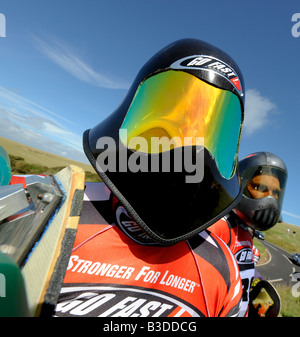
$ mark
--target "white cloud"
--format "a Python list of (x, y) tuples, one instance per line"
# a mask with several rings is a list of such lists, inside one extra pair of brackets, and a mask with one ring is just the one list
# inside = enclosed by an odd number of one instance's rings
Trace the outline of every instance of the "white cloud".
[(11, 139), (13, 140), (32, 147), (40, 149), (40, 150), (56, 154), (74, 160), (83, 162), (88, 163), (88, 162), (82, 150), (75, 149), (75, 148), (57, 141), (53, 140), (41, 133), (36, 130), (29, 129), (22, 126), (8, 119), (1, 118), (0, 131), (0, 135), (5, 138)]
[(15, 113), (16, 118), (24, 119), (24, 113), (20, 115), (20, 107), (23, 111), (27, 111), (33, 114), (39, 116), (44, 116), (49, 114), (54, 117), (70, 124), (74, 123), (61, 116), (30, 100), (0, 86), (0, 96), (2, 105), (4, 104), (9, 107), (11, 114)]
[(51, 121), (45, 121), (47, 122), (42, 122), (43, 127), (44, 125), (43, 131), (50, 134), (65, 135), (73, 135), (73, 133), (62, 128), (53, 123), (49, 122)]
[(274, 112), (277, 106), (267, 98), (262, 96), (256, 89), (248, 89), (246, 92), (245, 115), (244, 125), (243, 129), (246, 135), (250, 135), (264, 126), (270, 121), (270, 117)]
[[(80, 161), (87, 162), (86, 158), (82, 150), (82, 136), (75, 133), (69, 130), (68, 126), (71, 122), (66, 119), (31, 101), (10, 91), (0, 87), (0, 136), (11, 139), (16, 141), (42, 150)], [(56, 119), (52, 118), (53, 115)]]
[(33, 39), (38, 50), (40, 51), (51, 60), (69, 73), (80, 80), (93, 85), (105, 88), (114, 89), (128, 89), (130, 83), (120, 80), (112, 79), (92, 69), (88, 64), (81, 60), (71, 48), (61, 41), (56, 38), (52, 38), (51, 41), (47, 42), (36, 36), (33, 36)]
[(294, 214), (283, 210), (282, 213), (283, 214), (290, 216), (295, 218), (300, 219), (300, 215)]

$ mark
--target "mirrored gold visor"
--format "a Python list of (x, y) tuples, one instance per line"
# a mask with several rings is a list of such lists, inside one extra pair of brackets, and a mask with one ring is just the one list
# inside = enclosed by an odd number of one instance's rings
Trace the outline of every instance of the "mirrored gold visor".
[[(148, 153), (155, 153), (165, 151), (163, 145), (159, 148), (150, 145), (154, 137), (164, 140), (173, 147), (181, 147), (185, 145), (204, 145), (211, 154), (215, 160), (221, 175), (228, 180), (235, 172), (242, 121), (241, 105), (237, 96), (231, 92), (217, 88), (188, 73), (180, 71), (169, 70), (147, 78), (139, 87), (125, 117), (119, 133), (122, 143), (130, 149)], [(136, 137), (144, 138), (148, 142), (134, 142)], [(136, 147), (137, 143), (141, 145)]]

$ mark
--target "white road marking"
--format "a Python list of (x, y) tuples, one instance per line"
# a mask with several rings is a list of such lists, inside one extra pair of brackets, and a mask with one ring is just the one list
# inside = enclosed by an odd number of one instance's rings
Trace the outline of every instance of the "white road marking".
[(282, 254), (288, 261), (291, 265), (292, 263), (288, 257), (286, 255)]
[(271, 283), (274, 282), (279, 282), (284, 280), (281, 278), (277, 279), (271, 280), (266, 280)]

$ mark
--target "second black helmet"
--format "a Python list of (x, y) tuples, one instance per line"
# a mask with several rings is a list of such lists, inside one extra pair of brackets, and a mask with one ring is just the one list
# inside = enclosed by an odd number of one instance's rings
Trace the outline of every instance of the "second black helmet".
[(235, 210), (245, 221), (248, 225), (248, 226), (258, 230), (266, 230), (274, 226), (279, 220), (281, 212), (285, 190), (288, 172), (285, 163), (275, 154), (268, 152), (257, 152), (244, 157), (239, 163), (239, 167), (242, 180), (244, 186), (244, 190), (242, 198)]

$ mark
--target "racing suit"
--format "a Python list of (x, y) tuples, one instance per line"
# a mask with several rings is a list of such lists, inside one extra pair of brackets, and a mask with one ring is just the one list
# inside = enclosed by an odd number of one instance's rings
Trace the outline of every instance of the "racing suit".
[(210, 232), (215, 234), (225, 242), (228, 246), (235, 257), (239, 267), (241, 276), (243, 289), (242, 302), (239, 316), (243, 317), (248, 315), (249, 295), (250, 287), (255, 274), (255, 265), (253, 255), (253, 240), (247, 226), (243, 224), (242, 220), (232, 211), (227, 215), (208, 228)]
[(161, 246), (153, 242), (128, 215), (125, 209), (113, 196), (104, 183), (86, 183), (83, 206), (74, 245), (56, 309), (55, 315), (79, 317), (90, 316), (113, 317), (181, 317), (214, 316), (238, 316), (242, 293), (242, 287), (238, 267), (234, 257), (227, 246), (214, 234), (204, 231), (190, 239), (171, 246)]

